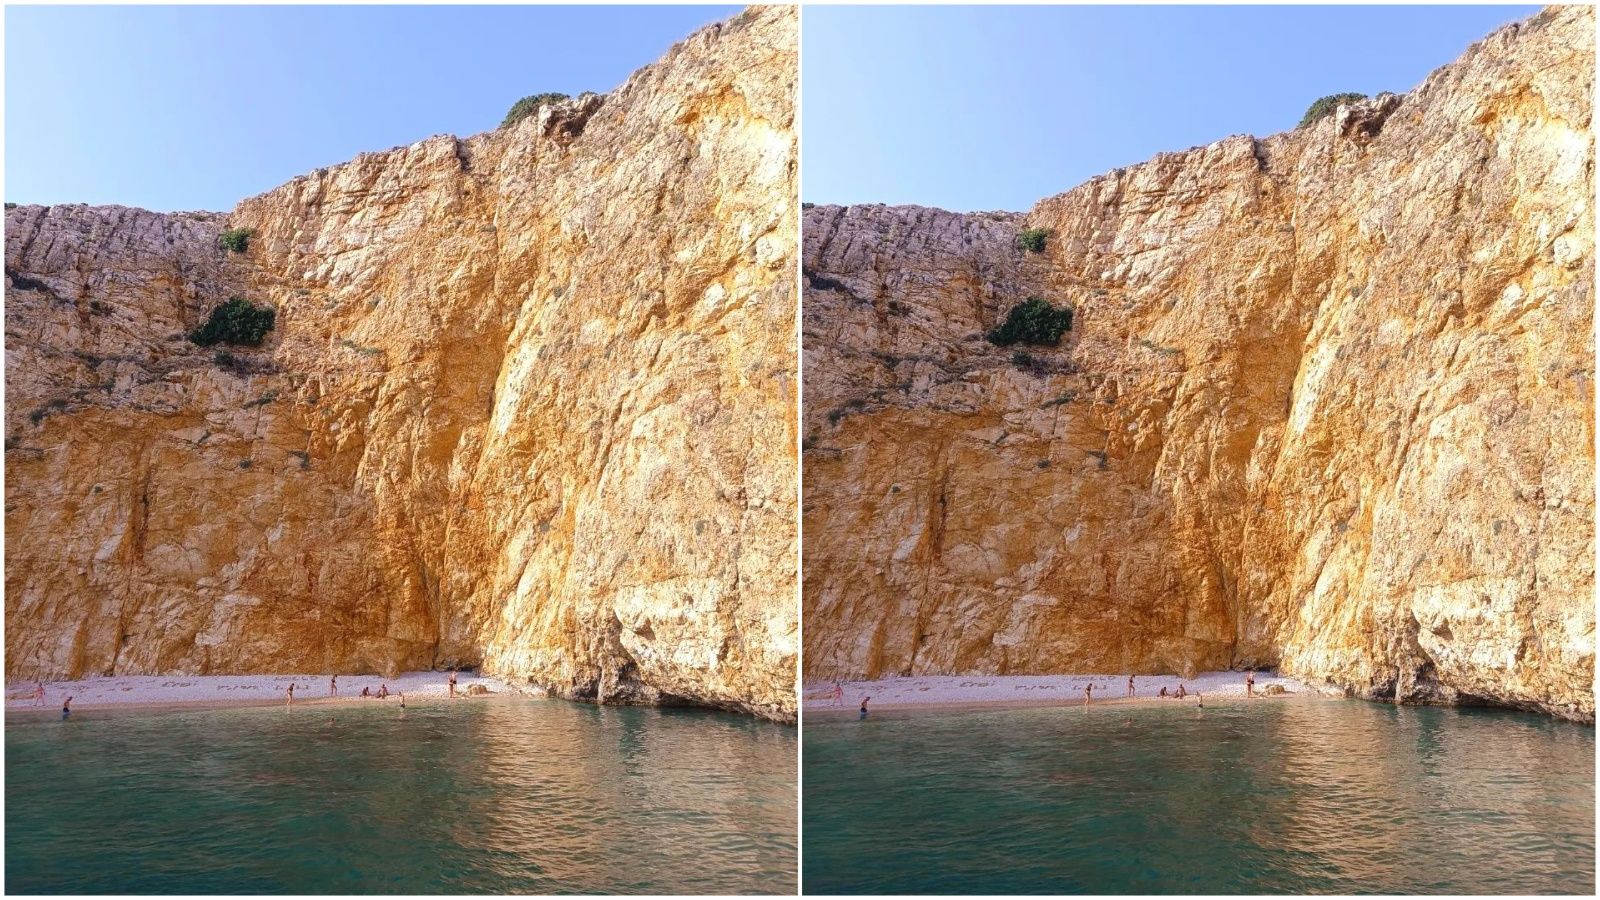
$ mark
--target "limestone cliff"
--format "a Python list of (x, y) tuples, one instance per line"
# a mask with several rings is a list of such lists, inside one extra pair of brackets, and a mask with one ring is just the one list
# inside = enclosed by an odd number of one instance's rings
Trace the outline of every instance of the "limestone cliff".
[[(104, 673), (381, 672), (462, 664), (532, 681), (567, 696), (618, 702), (695, 702), (792, 720), (797, 649), (796, 321), (796, 14), (760, 8), (696, 33), (614, 91), (555, 104), (513, 126), (467, 139), (440, 136), (306, 175), (222, 214), (158, 214), (124, 208), (22, 207), (7, 211), (6, 674), (70, 678)], [(231, 294), (275, 307), (278, 324), (261, 350), (197, 348), (184, 336)], [(223, 227), (254, 229), (244, 255), (217, 247)]]
[[(956, 214), (920, 208), (816, 207), (804, 213), (805, 669), (816, 676), (928, 673), (1161, 672), (1268, 665), (1370, 696), (1417, 702), (1491, 702), (1594, 720), (1593, 68), (1593, 10), (1566, 6), (1494, 33), (1408, 94), (1365, 100), (1311, 126), (1269, 138), (1235, 137), (1103, 175), (1020, 214)], [(983, 333), (1030, 294), (1076, 309), (1076, 322), (1059, 347), (994, 348)], [(1018, 249), (1022, 228), (1053, 230), (1042, 254)]]

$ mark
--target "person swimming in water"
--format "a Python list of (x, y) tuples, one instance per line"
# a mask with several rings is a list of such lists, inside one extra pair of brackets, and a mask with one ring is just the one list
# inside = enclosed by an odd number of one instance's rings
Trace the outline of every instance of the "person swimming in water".
[(70, 705), (73, 698), (69, 696), (70, 697), (65, 698), (62, 709), (61, 719), (65, 721), (69, 719), (71, 714)]
[(858, 720), (865, 720), (868, 716), (868, 703), (871, 697), (864, 697), (860, 706)]

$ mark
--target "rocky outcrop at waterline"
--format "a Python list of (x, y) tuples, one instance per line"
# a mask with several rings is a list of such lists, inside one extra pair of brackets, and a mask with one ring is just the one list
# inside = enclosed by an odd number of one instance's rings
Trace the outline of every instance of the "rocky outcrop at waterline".
[[(1315, 125), (1267, 138), (1235, 137), (1103, 175), (1020, 214), (961, 214), (911, 207), (814, 207), (804, 214), (805, 669), (816, 677), (938, 673), (1167, 672), (1264, 665), (1399, 702), (1498, 703), (1591, 722), (1594, 714), (1593, 10), (1566, 6), (1496, 32), (1411, 92), (1348, 105)], [(1059, 346), (993, 346), (984, 335), (1029, 295), (1075, 310), (1074, 325)], [(1050, 229), (1043, 253), (1021, 249), (1020, 232)]]
[[(7, 211), (6, 638), (8, 676), (66, 678), (106, 673), (383, 672), (464, 664), (600, 702), (691, 702), (793, 719), (797, 654), (795, 165), (796, 14), (788, 8), (757, 9), (696, 33), (611, 93), (558, 102), (515, 124), (474, 138), (437, 137), (306, 175), (222, 214), (160, 214), (114, 207), (20, 207)], [(187, 335), (230, 295), (275, 308), (277, 325), (261, 348), (195, 346)], [(224, 228), (252, 230), (244, 254), (218, 247)]]

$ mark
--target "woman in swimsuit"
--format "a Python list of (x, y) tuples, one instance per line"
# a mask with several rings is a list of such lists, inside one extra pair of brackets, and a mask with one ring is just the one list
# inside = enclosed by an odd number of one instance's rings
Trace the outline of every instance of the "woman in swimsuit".
[(65, 700), (62, 709), (62, 720), (65, 721), (69, 719), (71, 713), (70, 708), (70, 704), (73, 698), (69, 696)]
[(859, 711), (858, 721), (866, 719), (868, 716), (868, 702), (871, 697), (864, 697), (861, 703)]

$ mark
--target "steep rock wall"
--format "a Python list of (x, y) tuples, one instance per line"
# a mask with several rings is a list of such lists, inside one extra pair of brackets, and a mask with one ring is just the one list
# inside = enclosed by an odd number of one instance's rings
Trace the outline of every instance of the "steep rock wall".
[[(567, 696), (626, 702), (697, 702), (792, 720), (798, 643), (794, 312), (796, 17), (792, 9), (757, 9), (696, 33), (613, 92), (559, 103), (513, 126), (464, 140), (444, 135), (313, 173), (243, 203), (229, 216), (78, 207), (23, 207), (7, 212), (7, 669), (10, 676), (74, 677), (101, 673), (391, 671), (462, 664), (532, 681)], [(273, 305), (279, 325), (259, 352), (230, 348), (231, 361), (183, 337), (230, 294)], [(254, 229), (246, 255), (217, 249), (222, 227)]]
[[(1264, 139), (1236, 137), (1106, 174), (1021, 214), (966, 214), (882, 206), (809, 208), (804, 223), (805, 666), (815, 676), (930, 673), (1157, 672), (1268, 665), (1374, 696), (1421, 702), (1493, 702), (1593, 720), (1593, 14), (1559, 7), (1489, 36), (1407, 95), (1375, 97), (1306, 128)], [(1059, 347), (994, 348), (982, 334), (1030, 294), (1074, 307), (1077, 321)], [(1016, 234), (1029, 226), (1053, 230), (1044, 254), (1019, 250)]]

